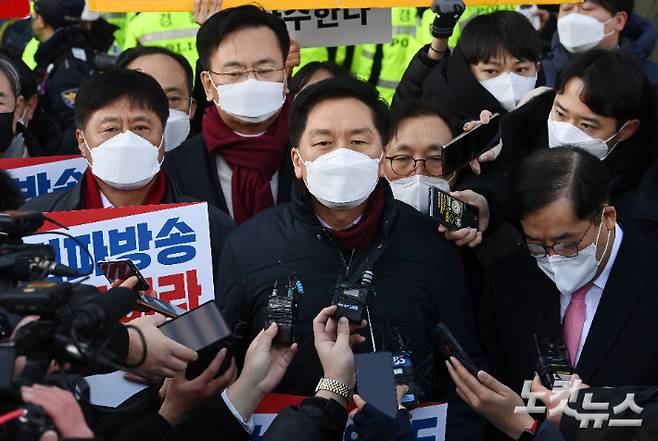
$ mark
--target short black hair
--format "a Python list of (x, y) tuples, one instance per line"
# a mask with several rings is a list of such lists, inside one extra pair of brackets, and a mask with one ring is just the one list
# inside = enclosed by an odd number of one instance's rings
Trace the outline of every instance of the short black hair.
[(125, 50), (119, 55), (116, 61), (116, 66), (119, 67), (126, 68), (135, 60), (144, 56), (155, 55), (162, 55), (170, 57), (180, 65), (185, 74), (186, 82), (190, 96), (191, 96), (193, 90), (194, 74), (193, 70), (189, 62), (185, 57), (166, 48), (158, 46), (138, 46)]
[(616, 119), (618, 129), (628, 120), (638, 118), (643, 125), (652, 119), (655, 102), (654, 92), (645, 73), (643, 68), (634, 56), (618, 51), (612, 51), (605, 49), (593, 49), (584, 53), (573, 56), (560, 72), (557, 78), (556, 87), (558, 94), (562, 93), (568, 82), (574, 78), (578, 78), (585, 84), (579, 99), (595, 113)]
[(388, 129), (390, 120), (388, 108), (385, 102), (379, 98), (379, 94), (376, 88), (369, 83), (353, 78), (331, 78), (312, 85), (303, 90), (294, 100), (289, 122), (289, 134), (292, 147), (298, 147), (302, 134), (305, 130), (309, 114), (315, 106), (323, 102), (336, 99), (353, 98), (362, 102), (370, 108), (375, 126), (381, 138), (383, 146), (388, 142)]
[(493, 57), (499, 54), (501, 50), (505, 50), (518, 59), (534, 62), (540, 62), (542, 43), (539, 34), (525, 16), (515, 11), (502, 10), (487, 14), (479, 15), (468, 22), (460, 38), (458, 45), (468, 64), (477, 64), (481, 62), (487, 62)]
[(332, 62), (328, 62), (313, 61), (306, 64), (298, 70), (288, 83), (288, 88), (292, 97), (296, 96), (308, 83), (315, 73), (323, 70), (327, 71), (335, 78), (344, 78), (352, 76), (346, 69)]
[(580, 220), (592, 219), (608, 200), (611, 176), (607, 166), (595, 156), (575, 146), (564, 146), (554, 148), (537, 150), (523, 159), (514, 171), (511, 180), (515, 219), (522, 220), (527, 216), (547, 206), (563, 197), (567, 197), (573, 205), (575, 217)]
[(20, 93), (26, 100), (38, 93), (38, 86), (36, 77), (34, 73), (25, 63), (22, 59), (6, 48), (0, 47), (0, 56), (9, 59), (18, 73), (20, 88)]
[(122, 98), (127, 98), (131, 105), (150, 110), (156, 113), (160, 120), (164, 130), (169, 113), (168, 100), (162, 88), (153, 77), (142, 72), (121, 68), (114, 68), (94, 75), (83, 81), (75, 99), (74, 114), (76, 126), (80, 129), (84, 128), (94, 112)]
[(396, 114), (392, 119), (389, 132), (389, 140), (395, 137), (399, 129), (399, 126), (405, 121), (409, 119), (429, 116), (430, 117), (436, 117), (444, 121), (449, 128), (452, 136), (453, 137), (462, 132), (458, 128), (459, 122), (448, 112), (433, 104), (421, 101), (413, 101), (406, 104), (399, 113)]
[(211, 16), (200, 28), (197, 33), (196, 44), (201, 64), (204, 69), (210, 69), (210, 60), (212, 55), (217, 49), (225, 37), (231, 33), (243, 29), (263, 26), (272, 30), (276, 36), (282, 53), (283, 61), (287, 58), (290, 46), (290, 38), (284, 21), (278, 17), (255, 5), (244, 5), (226, 9)]
[(634, 0), (589, 0), (594, 3), (599, 5), (608, 11), (613, 15), (615, 15), (619, 12), (626, 12), (630, 19), (630, 15), (633, 13), (634, 7)]

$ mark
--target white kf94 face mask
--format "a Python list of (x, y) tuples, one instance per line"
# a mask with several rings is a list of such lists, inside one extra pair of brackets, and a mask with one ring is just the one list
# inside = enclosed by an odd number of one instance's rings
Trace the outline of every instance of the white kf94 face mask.
[(185, 141), (190, 131), (190, 121), (189, 114), (177, 109), (169, 109), (169, 116), (166, 123), (164, 136), (165, 142), (165, 151), (168, 152), (173, 150), (178, 147), (181, 143)]
[(584, 249), (579, 251), (577, 255), (573, 257), (566, 257), (558, 255), (541, 257), (536, 259), (538, 267), (553, 281), (560, 292), (566, 294), (571, 294), (592, 280), (596, 273), (601, 262), (607, 251), (610, 244), (610, 236), (612, 232), (609, 230), (605, 248), (600, 259), (596, 260), (596, 251), (603, 224), (603, 220), (601, 221), (595, 241)]
[(379, 177), (379, 163), (382, 158), (373, 159), (366, 155), (346, 148), (340, 148), (320, 156), (313, 161), (302, 161), (306, 168), (306, 185), (310, 193), (321, 203), (329, 209), (346, 210), (354, 208), (366, 201), (377, 185)]
[(606, 37), (615, 32), (615, 31), (605, 34), (604, 29), (605, 25), (613, 19), (611, 18), (605, 22), (601, 22), (595, 18), (584, 14), (576, 13), (571, 13), (558, 19), (558, 33), (560, 42), (570, 53), (579, 53), (584, 52), (596, 46)]
[(608, 143), (613, 139), (624, 129), (628, 122), (624, 124), (621, 128), (607, 139), (597, 139), (592, 137), (578, 128), (567, 122), (555, 121), (549, 116), (547, 123), (548, 127), (548, 137), (549, 147), (552, 148), (564, 145), (573, 145), (582, 149), (592, 154), (603, 161), (613, 150), (617, 146), (616, 142), (614, 146), (609, 147)]
[(449, 181), (441, 178), (422, 175), (414, 175), (407, 177), (389, 181), (394, 198), (410, 205), (423, 214), (429, 214), (429, 191), (430, 187), (436, 187), (446, 192), (450, 192)]
[(219, 101), (214, 101), (216, 105), (228, 114), (246, 123), (259, 123), (265, 121), (281, 109), (285, 101), (284, 84), (280, 82), (262, 81), (250, 78), (245, 81), (237, 83), (226, 84), (215, 86), (219, 97)]
[(152, 144), (144, 138), (130, 131), (126, 131), (114, 136), (94, 148), (90, 148), (83, 134), (84, 142), (91, 154), (92, 162), (90, 166), (93, 174), (111, 187), (121, 190), (132, 190), (140, 188), (149, 183), (160, 170), (161, 162), (157, 160), (159, 147)]
[(491, 79), (480, 81), (479, 82), (489, 93), (495, 97), (502, 107), (509, 111), (514, 110), (522, 99), (531, 91), (536, 87), (537, 75), (529, 77), (524, 76), (511, 72), (505, 72)]

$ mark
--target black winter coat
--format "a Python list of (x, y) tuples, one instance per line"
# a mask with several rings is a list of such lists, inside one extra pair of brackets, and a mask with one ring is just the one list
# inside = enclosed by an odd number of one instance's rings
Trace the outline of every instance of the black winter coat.
[[(221, 293), (217, 300), (229, 322), (245, 321), (248, 329), (245, 347), (263, 328), (267, 299), (277, 281), (284, 281), (294, 274), (301, 280), (305, 292), (299, 303), (294, 335), (300, 349), (276, 392), (310, 396), (323, 372), (313, 344), (312, 320), (321, 309), (331, 304), (331, 291), (345, 271), (347, 280), (357, 283), (366, 269), (373, 270), (375, 295), (371, 295), (368, 302), (377, 350), (395, 351), (400, 349), (400, 343), (393, 330), (397, 329), (412, 353), (419, 385), (423, 390), (422, 399), (448, 401), (451, 407), (448, 422), (448, 439), (479, 439), (480, 419), (455, 396), (455, 388), (442, 361), (434, 355), (432, 328), (440, 321), (445, 322), (470, 354), (482, 362), (480, 351), (476, 341), (472, 313), (454, 246), (437, 233), (435, 223), (408, 205), (394, 200), (387, 181), (379, 182), (387, 195), (377, 238), (364, 250), (345, 250), (329, 229), (322, 227), (311, 206), (309, 193), (302, 181), (295, 181), (292, 201), (267, 210), (240, 226), (227, 240), (221, 260), (220, 277)], [(355, 352), (368, 352), (373, 348), (369, 341), (355, 348)]]

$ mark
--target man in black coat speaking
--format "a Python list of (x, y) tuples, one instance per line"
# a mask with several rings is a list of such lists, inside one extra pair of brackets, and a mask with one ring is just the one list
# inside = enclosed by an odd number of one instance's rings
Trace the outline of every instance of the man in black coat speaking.
[(292, 279), (299, 278), (304, 292), (298, 302), (294, 336), (299, 345), (299, 351), (277, 391), (310, 396), (323, 372), (313, 345), (312, 321), (321, 309), (331, 304), (333, 288), (339, 283), (360, 284), (365, 271), (373, 272), (372, 288), (367, 300), (368, 329), (363, 329), (364, 341), (354, 352), (409, 350), (412, 354), (421, 400), (449, 401), (447, 439), (479, 439), (480, 419), (455, 396), (455, 388), (440, 357), (435, 357), (431, 331), (438, 321), (445, 322), (470, 355), (478, 359), (479, 352), (462, 274), (454, 247), (437, 233), (435, 224), (410, 206), (394, 200), (388, 184), (383, 178), (383, 148), (388, 136), (388, 111), (372, 86), (357, 80), (332, 79), (311, 86), (295, 99), (290, 120), (292, 160), (297, 178), (291, 202), (267, 210), (244, 224), (227, 238), (220, 262), (220, 294), (218, 301), (228, 320), (247, 323), (247, 344), (264, 326), (268, 299), (276, 285), (279, 295)]

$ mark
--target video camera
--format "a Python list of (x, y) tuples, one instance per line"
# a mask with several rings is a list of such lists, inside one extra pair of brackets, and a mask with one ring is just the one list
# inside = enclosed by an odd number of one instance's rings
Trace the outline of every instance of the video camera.
[[(46, 276), (72, 277), (79, 276), (77, 271), (57, 263), (54, 249), (47, 245), (23, 244), (23, 237), (34, 234), (47, 220), (58, 224), (40, 213), (22, 212), (0, 212), (0, 319), (0, 325), (6, 329), (0, 329), (0, 414), (12, 409), (16, 414), (11, 424), (0, 424), (0, 438), (21, 439), (38, 439), (40, 434), (54, 426), (42, 410), (35, 406), (23, 404), (19, 392), (21, 386), (37, 383), (50, 384), (72, 390), (76, 389), (80, 376), (123, 367), (125, 362), (107, 348), (117, 333), (123, 330), (117, 322), (134, 308), (138, 297), (137, 292), (126, 288), (115, 288), (102, 295), (94, 286), (48, 280)], [(26, 357), (25, 366), (18, 376), (14, 375), (15, 359), (20, 356)], [(28, 315), (37, 315), (37, 319), (14, 329), (21, 318)], [(48, 370), (54, 360), (62, 369), (54, 374)], [(6, 338), (14, 332), (10, 341)]]

